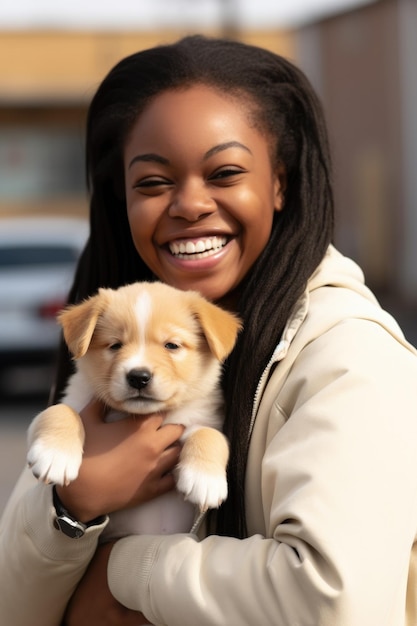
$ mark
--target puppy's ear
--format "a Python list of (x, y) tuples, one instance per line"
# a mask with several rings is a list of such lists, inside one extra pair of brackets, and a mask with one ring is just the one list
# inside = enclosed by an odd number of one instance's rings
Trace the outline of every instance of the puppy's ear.
[(209, 302), (201, 296), (195, 294), (193, 302), (193, 309), (199, 321), (208, 344), (211, 351), (218, 360), (223, 362), (230, 353), (235, 345), (238, 333), (242, 328), (242, 322), (234, 315)]
[(65, 340), (70, 351), (75, 359), (82, 357), (87, 351), (89, 346), (100, 314), (104, 310), (105, 290), (100, 289), (98, 294), (87, 299), (79, 304), (71, 305), (58, 314), (57, 319), (62, 326)]

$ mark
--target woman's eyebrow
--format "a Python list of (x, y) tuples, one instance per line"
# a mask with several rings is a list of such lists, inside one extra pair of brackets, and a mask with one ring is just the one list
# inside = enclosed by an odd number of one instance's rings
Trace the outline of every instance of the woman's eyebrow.
[[(237, 141), (229, 141), (212, 147), (203, 155), (203, 160), (206, 160), (212, 156), (222, 151), (226, 150), (230, 148), (239, 148), (244, 150), (251, 154), (252, 154), (251, 150), (243, 144)], [(166, 158), (159, 155), (155, 153), (146, 153), (137, 155), (129, 162), (128, 168), (130, 168), (134, 163), (139, 162), (152, 162), (164, 165), (169, 165), (170, 161)]]
[(146, 154), (141, 154), (134, 157), (129, 163), (128, 168), (130, 168), (134, 163), (139, 162), (153, 162), (158, 163), (164, 165), (169, 165), (169, 160), (155, 153), (144, 153)]
[(251, 154), (252, 154), (251, 150), (243, 144), (237, 141), (229, 141), (215, 146), (209, 149), (204, 155), (203, 160), (205, 160), (218, 153), (225, 150), (236, 147), (244, 150)]

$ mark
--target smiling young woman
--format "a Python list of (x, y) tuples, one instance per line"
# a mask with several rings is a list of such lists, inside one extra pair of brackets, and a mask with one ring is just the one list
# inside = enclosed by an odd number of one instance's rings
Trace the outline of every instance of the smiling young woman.
[[(33, 485), (25, 471), (3, 517), (0, 539), (0, 570), (8, 573), (0, 587), (0, 616), (12, 626), (59, 626), (65, 613), (65, 626), (135, 626), (150, 622), (172, 626), (311, 626), (415, 626), (417, 622), (417, 503), (416, 406), (417, 352), (405, 339), (396, 322), (380, 306), (366, 285), (360, 268), (333, 248), (333, 200), (327, 131), (320, 103), (305, 76), (288, 61), (265, 50), (232, 41), (188, 37), (174, 44), (143, 51), (121, 60), (101, 83), (90, 105), (87, 128), (87, 165), (90, 187), (91, 234), (76, 273), (69, 300), (77, 303), (104, 286), (115, 287), (139, 280), (161, 280), (183, 290), (194, 289), (238, 313), (244, 327), (224, 368), (222, 383), (225, 405), (224, 431), (229, 440), (228, 499), (202, 523), (197, 535), (129, 536), (108, 545), (98, 545), (105, 523), (93, 522), (79, 540), (62, 537), (53, 524), (57, 514), (50, 485)], [(137, 505), (172, 487), (181, 426), (161, 427), (162, 417), (154, 414), (139, 424), (128, 417), (110, 426), (103, 422), (103, 407), (94, 401), (81, 413), (86, 429), (86, 449), (79, 479), (58, 491), (66, 510), (75, 512), (84, 504), (96, 514)], [(71, 368), (68, 350), (62, 346), (54, 400), (59, 401)]]

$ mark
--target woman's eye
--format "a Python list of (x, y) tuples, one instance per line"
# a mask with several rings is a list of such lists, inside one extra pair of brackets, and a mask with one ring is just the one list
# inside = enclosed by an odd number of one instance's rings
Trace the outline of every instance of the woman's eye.
[(136, 187), (152, 187), (164, 184), (165, 181), (160, 179), (145, 179), (140, 181), (135, 184)]
[(123, 345), (121, 342), (115, 342), (109, 346), (109, 349), (112, 351), (117, 351), (121, 349)]
[(220, 181), (227, 181), (238, 175), (243, 174), (244, 170), (237, 168), (228, 167), (223, 169), (218, 170), (212, 174), (209, 178), (209, 180)]
[(164, 347), (168, 350), (173, 351), (178, 350), (180, 347), (180, 345), (174, 342), (166, 342)]
[(145, 193), (150, 193), (160, 191), (158, 190), (164, 189), (171, 184), (169, 180), (160, 178), (151, 177), (140, 180), (134, 184), (134, 188), (139, 190)]

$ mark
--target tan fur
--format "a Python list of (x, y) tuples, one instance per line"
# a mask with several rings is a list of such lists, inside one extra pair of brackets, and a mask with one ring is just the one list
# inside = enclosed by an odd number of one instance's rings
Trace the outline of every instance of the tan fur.
[[(33, 435), (36, 436), (43, 433), (46, 438), (53, 445), (63, 439), (68, 439), (70, 434), (75, 430), (79, 439), (84, 443), (84, 435), (83, 430), (80, 426), (78, 413), (73, 409), (67, 405), (63, 404), (59, 404), (50, 407), (40, 414), (40, 418), (35, 421), (33, 428)], [(54, 420), (55, 424), (53, 430), (48, 429), (48, 424), (49, 420)]]
[[(229, 455), (229, 447), (227, 441), (222, 433), (212, 428), (200, 428), (189, 436), (185, 442), (181, 453), (180, 460), (175, 472), (177, 480), (177, 488), (182, 492), (192, 501), (198, 500), (201, 493), (205, 488), (205, 478), (208, 476), (215, 478), (223, 475), (227, 466)], [(211, 501), (210, 506), (207, 504), (199, 505), (202, 512), (208, 508), (215, 508), (221, 504), (224, 498), (220, 496), (217, 502)], [(189, 473), (193, 474), (192, 478)]]
[(64, 337), (68, 347), (74, 358), (77, 359), (84, 355), (87, 351), (96, 326), (97, 320), (100, 314), (105, 307), (107, 299), (103, 289), (102, 295), (93, 297), (77, 305), (72, 306), (61, 312), (57, 317), (58, 322), (62, 325), (64, 333)]
[[(115, 290), (101, 288), (96, 295), (81, 303), (67, 308), (59, 316), (66, 342), (77, 363), (77, 372), (71, 379), (64, 400), (66, 404), (49, 408), (36, 418), (30, 427), (28, 461), (35, 475), (44, 481), (67, 483), (77, 477), (84, 434), (78, 411), (94, 396), (118, 412), (144, 414), (160, 411), (166, 414), (165, 423), (183, 423), (186, 427), (183, 438), (184, 443), (177, 471), (179, 491), (202, 509), (218, 505), (226, 497), (225, 473), (228, 457), (228, 443), (219, 430), (222, 422), (219, 380), (221, 364), (233, 348), (241, 323), (235, 316), (210, 303), (195, 292), (182, 292), (161, 283), (138, 283)], [(138, 371), (149, 371), (151, 380), (142, 388), (132, 387), (130, 376)]]
[(227, 464), (229, 454), (229, 450), (224, 438), (219, 431), (209, 428), (201, 428), (188, 438), (186, 449), (182, 457), (182, 461), (186, 462), (199, 460), (201, 470), (207, 471), (209, 473), (215, 473)]
[[(68, 454), (76, 460), (76, 462), (81, 463), (85, 434), (78, 413), (66, 404), (59, 404), (51, 407), (40, 413), (38, 417), (34, 420), (30, 428), (30, 433), (31, 439), (35, 442), (41, 437), (44, 446), (50, 450), (52, 455), (50, 459), (50, 463), (56, 463), (60, 464), (60, 454), (63, 442), (65, 443)], [(74, 478), (72, 474), (64, 469), (63, 478), (63, 484), (68, 485)], [(50, 427), (53, 421), (53, 428)]]
[[(194, 293), (189, 295), (191, 305), (197, 315), (202, 327), (205, 329), (206, 338), (212, 352), (219, 361), (223, 361), (229, 354), (232, 350), (236, 340), (236, 328), (237, 319), (226, 312)], [(238, 329), (241, 329), (239, 324)]]

